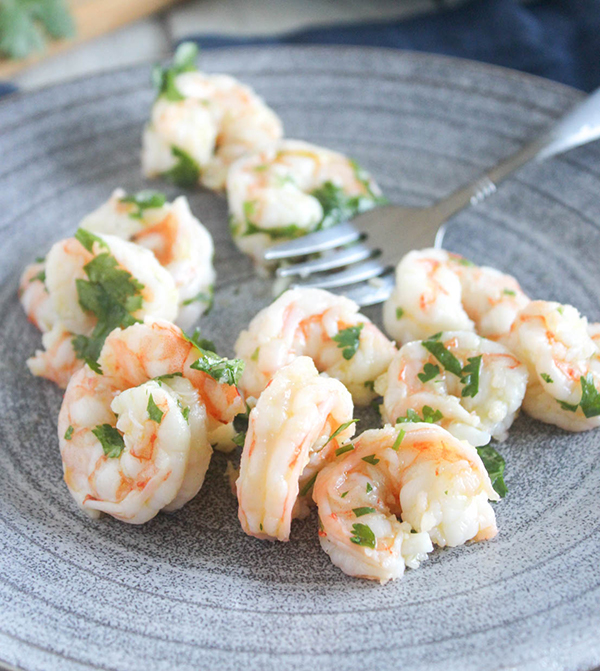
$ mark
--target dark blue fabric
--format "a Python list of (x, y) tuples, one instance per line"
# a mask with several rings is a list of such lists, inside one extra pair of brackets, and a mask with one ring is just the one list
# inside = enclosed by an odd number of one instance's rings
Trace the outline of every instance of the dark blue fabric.
[(7, 94), (14, 92), (17, 88), (13, 85), (8, 83), (0, 82), (0, 97)]
[(458, 7), (404, 20), (334, 26), (308, 29), (272, 38), (235, 38), (215, 36), (191, 36), (202, 48), (262, 44), (334, 44), (380, 46), (429, 52), (461, 57), (508, 67), (545, 77), (588, 91), (600, 86), (600, 0), (541, 0), (523, 5), (514, 0), (477, 0)]

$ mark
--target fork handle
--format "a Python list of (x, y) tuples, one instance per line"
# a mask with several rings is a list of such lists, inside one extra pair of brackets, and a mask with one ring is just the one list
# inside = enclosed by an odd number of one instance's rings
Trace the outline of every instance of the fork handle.
[(600, 89), (597, 89), (565, 115), (547, 132), (498, 164), (466, 187), (460, 188), (434, 206), (445, 220), (471, 204), (477, 204), (496, 191), (497, 185), (516, 170), (532, 160), (541, 161), (600, 138)]

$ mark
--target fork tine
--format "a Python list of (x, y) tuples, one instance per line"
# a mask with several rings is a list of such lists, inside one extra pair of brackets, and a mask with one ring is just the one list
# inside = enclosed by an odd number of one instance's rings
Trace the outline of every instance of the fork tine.
[(361, 234), (349, 223), (342, 223), (325, 230), (312, 233), (302, 237), (270, 247), (264, 253), (264, 259), (267, 261), (274, 261), (297, 256), (302, 256), (313, 253), (325, 251), (329, 249), (347, 244), (355, 241), (359, 239)]
[(357, 244), (332, 253), (323, 255), (321, 258), (315, 259), (285, 267), (279, 267), (276, 272), (279, 277), (287, 277), (293, 275), (297, 275), (305, 277), (312, 273), (335, 269), (356, 263), (364, 260), (373, 255), (373, 250), (362, 244)]
[(370, 260), (363, 263), (355, 264), (345, 270), (335, 273), (316, 275), (311, 280), (295, 282), (292, 287), (309, 287), (326, 289), (343, 286), (360, 282), (367, 280), (382, 274), (388, 268), (376, 260)]
[(367, 282), (363, 282), (355, 287), (349, 289), (345, 289), (341, 292), (335, 291), (335, 293), (343, 293), (343, 295), (357, 303), (361, 308), (383, 302), (389, 298), (395, 286), (395, 277), (394, 272), (388, 272), (387, 274), (374, 278)]

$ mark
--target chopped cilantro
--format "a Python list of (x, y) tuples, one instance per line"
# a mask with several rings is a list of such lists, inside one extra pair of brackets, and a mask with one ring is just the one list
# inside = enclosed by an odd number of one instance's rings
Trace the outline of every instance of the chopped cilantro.
[(340, 425), (331, 435), (325, 443), (323, 447), (330, 442), (351, 425), (358, 422), (358, 419), (354, 419)]
[(420, 422), (422, 421), (420, 417), (417, 412), (413, 408), (409, 408), (406, 413), (405, 417), (397, 417), (396, 424), (400, 423), (415, 422)]
[(352, 532), (354, 535), (350, 537), (350, 541), (355, 544), (370, 548), (375, 549), (376, 545), (376, 539), (375, 535), (369, 526), (361, 523), (355, 523), (352, 528)]
[(364, 382), (363, 386), (373, 392), (375, 391), (375, 382), (372, 380), (368, 380)]
[(211, 284), (206, 291), (200, 291), (199, 293), (192, 297), (183, 301), (181, 305), (186, 306), (196, 302), (206, 303), (206, 307), (204, 312), (205, 316), (209, 314), (213, 306), (214, 302), (214, 288)]
[(398, 433), (396, 438), (392, 446), (392, 450), (398, 451), (401, 443), (406, 434), (405, 430), (401, 429)]
[(358, 349), (360, 342), (360, 334), (364, 326), (364, 323), (360, 323), (355, 326), (340, 330), (332, 339), (338, 343), (338, 348), (342, 349), (342, 354), (344, 359), (349, 360), (354, 356)]
[(239, 447), (243, 447), (245, 442), (246, 437), (246, 433), (247, 432), (243, 431), (238, 433), (232, 438), (233, 443)]
[(183, 377), (183, 374), (180, 372), (173, 372), (175, 373), (166, 374), (158, 376), (152, 379), (155, 381), (161, 386), (162, 386), (162, 382), (175, 377)]
[(201, 337), (201, 329), (197, 326), (191, 336), (182, 331), (182, 337), (189, 342), (199, 349), (216, 353), (216, 347), (213, 341), (206, 339)]
[(440, 370), (439, 366), (431, 363), (426, 363), (423, 368), (423, 372), (418, 374), (417, 378), (418, 377), (421, 382), (425, 383), (431, 380), (435, 377), (440, 374)]
[(198, 48), (193, 42), (184, 42), (176, 50), (171, 67), (165, 68), (158, 65), (153, 69), (152, 76), (153, 83), (158, 92), (159, 97), (164, 97), (168, 100), (174, 102), (186, 99), (177, 88), (175, 82), (176, 77), (180, 74), (196, 70), (196, 62), (198, 54)]
[(553, 380), (550, 375), (546, 373), (542, 373), (541, 376), (541, 377), (546, 383), (551, 384), (553, 383)]
[(461, 393), (462, 397), (475, 397), (479, 390), (479, 381), (482, 359), (482, 355), (467, 358), (468, 363), (462, 370), (461, 382), (464, 386)]
[(152, 394), (150, 394), (148, 400), (147, 409), (148, 415), (150, 419), (158, 424), (160, 424), (165, 413), (159, 409), (153, 398)]
[(76, 279), (76, 286), (81, 309), (95, 314), (97, 321), (91, 336), (77, 335), (71, 340), (77, 358), (84, 360), (96, 372), (100, 372), (97, 360), (105, 340), (109, 333), (118, 327), (125, 328), (139, 321), (131, 315), (141, 307), (143, 302), (141, 294), (144, 286), (128, 272), (118, 267), (117, 261), (110, 253), (104, 252), (95, 257), (83, 268), (89, 279)]
[(120, 456), (125, 447), (123, 437), (117, 429), (109, 424), (103, 424), (95, 427), (92, 431), (101, 444), (105, 455), (110, 458), (116, 458)]
[(375, 512), (375, 508), (371, 507), (357, 507), (359, 508), (354, 508), (352, 509), (356, 517), (358, 517)]
[(462, 257), (456, 256), (458, 257), (454, 257), (454, 260), (461, 265), (467, 267), (474, 267), (475, 265), (473, 262), (463, 257)]
[(367, 482), (366, 489), (366, 493), (370, 493), (373, 489), (373, 488), (369, 482)]
[(354, 450), (354, 447), (352, 443), (348, 443), (348, 444), (342, 446), (335, 451), (335, 456), (339, 456), (347, 452)]
[(516, 292), (513, 290), (511, 290), (506, 288), (503, 290), (503, 294), (514, 297), (515, 295), (516, 297)]
[(345, 498), (345, 497), (348, 493), (348, 491), (343, 492), (340, 496), (341, 498)]
[(306, 483), (305, 483), (299, 493), (300, 496), (304, 496), (307, 495), (310, 490), (313, 486), (316, 480), (318, 473), (317, 471)]
[(71, 440), (72, 437), (74, 432), (74, 428), (71, 424), (67, 429), (64, 435), (64, 439), (67, 440)]
[(557, 312), (561, 315), (563, 315), (564, 311), (564, 306), (560, 306), (557, 308)]
[(362, 458), (362, 460), (373, 465), (376, 465), (380, 460), (373, 454), (367, 456)]
[(261, 347), (257, 347), (254, 351), (250, 358), (252, 362), (257, 362), (259, 358), (260, 348)]
[(505, 496), (508, 490), (504, 481), (503, 476), (505, 468), (505, 461), (501, 455), (492, 447), (488, 445), (481, 447), (476, 447), (477, 451), (487, 471), (494, 489), (502, 499)]
[(442, 333), (440, 332), (423, 341), (422, 342), (423, 347), (433, 355), (442, 365), (446, 370), (461, 378), (462, 371), (462, 367), (459, 361), (444, 345), (440, 340)]
[(557, 401), (557, 402), (563, 410), (570, 412), (576, 412), (576, 411), (579, 406), (579, 404), (570, 404), (566, 402), (558, 400)]
[(109, 250), (108, 246), (104, 240), (100, 237), (90, 232), (85, 229), (79, 228), (76, 232), (74, 237), (84, 246), (87, 251), (93, 252), (93, 247), (94, 243), (98, 243), (100, 247)]
[(317, 199), (321, 205), (323, 212), (323, 216), (318, 226), (318, 229), (325, 229), (352, 218), (358, 214), (371, 209), (376, 205), (381, 203), (385, 200), (371, 195), (367, 196), (361, 195), (350, 196), (343, 189), (330, 181), (327, 181), (319, 187), (311, 192), (310, 195)]
[(304, 228), (298, 226), (294, 224), (280, 227), (261, 227), (249, 221), (246, 222), (246, 227), (242, 235), (247, 236), (257, 234), (265, 234), (274, 240), (279, 239), (294, 239), (306, 235), (308, 231)]
[(600, 394), (595, 387), (593, 375), (589, 373), (584, 377), (583, 375), (580, 379), (580, 383), (582, 388), (582, 395), (580, 405), (582, 411), (586, 418), (590, 418), (600, 415)]
[(189, 187), (193, 186), (198, 182), (200, 175), (200, 167), (194, 158), (191, 157), (188, 153), (176, 146), (171, 146), (171, 154), (178, 160), (174, 166), (167, 171), (163, 173), (164, 177), (180, 187)]
[(134, 209), (129, 215), (130, 218), (137, 219), (142, 219), (146, 209), (159, 208), (165, 205), (166, 201), (166, 196), (162, 193), (152, 190), (142, 190), (135, 194), (128, 194), (119, 200), (122, 203), (135, 205), (137, 209)]
[(189, 420), (190, 408), (189, 406), (186, 406), (182, 408), (182, 415), (184, 420), (189, 424)]
[(30, 278), (29, 282), (39, 281), (43, 283), (45, 283), (46, 277), (46, 273), (45, 269), (41, 269), (37, 274)]
[(402, 318), (405, 312), (403, 308), (399, 307), (397, 307), (395, 313), (396, 315), (396, 319), (399, 320)]
[(429, 406), (426, 405), (422, 407), (423, 419), (424, 423), (434, 423), (443, 419), (443, 415), (439, 409), (435, 410)]
[(221, 357), (214, 352), (200, 348), (200, 350), (203, 355), (200, 359), (191, 364), (191, 368), (201, 371), (207, 374), (218, 382), (230, 385), (237, 385), (241, 377), (244, 367), (244, 362), (240, 359), (229, 359)]

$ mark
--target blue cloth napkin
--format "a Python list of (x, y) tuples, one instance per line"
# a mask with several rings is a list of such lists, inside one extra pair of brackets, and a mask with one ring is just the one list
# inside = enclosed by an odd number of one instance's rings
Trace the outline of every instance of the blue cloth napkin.
[(197, 41), (203, 49), (228, 46), (264, 44), (334, 44), (380, 46), (429, 52), (460, 57), (508, 67), (545, 77), (587, 91), (600, 87), (600, 0), (541, 0), (523, 5), (515, 0), (475, 0), (464, 5), (405, 20), (330, 26), (303, 30), (272, 38), (235, 38), (210, 35), (205, 36), (195, 35), (188, 38)]
[(0, 97), (7, 94), (14, 92), (17, 88), (13, 85), (8, 83), (0, 82)]

